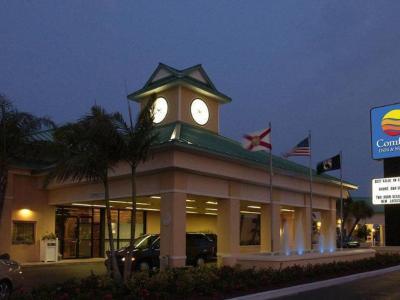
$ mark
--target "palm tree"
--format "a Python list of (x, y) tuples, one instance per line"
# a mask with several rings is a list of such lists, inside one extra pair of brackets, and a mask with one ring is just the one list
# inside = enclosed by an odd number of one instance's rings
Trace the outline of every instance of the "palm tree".
[(41, 156), (37, 153), (43, 153), (42, 150), (46, 143), (35, 141), (30, 137), (36, 132), (45, 129), (53, 128), (55, 125), (49, 118), (43, 117), (37, 117), (29, 113), (18, 111), (14, 106), (11, 101), (6, 98), (6, 96), (0, 94), (0, 107), (1, 111), (0, 126), (0, 204), (0, 219), (2, 214), (4, 205), (6, 192), (8, 181), (8, 171), (13, 164), (23, 161), (38, 161)]
[[(140, 113), (134, 126), (130, 111), (129, 112), (130, 121), (128, 125), (123, 118), (122, 115), (118, 115), (116, 119), (123, 142), (123, 147), (121, 152), (122, 158), (125, 161), (130, 165), (131, 171), (131, 198), (132, 203), (131, 224), (131, 228), (130, 247), (132, 247), (135, 239), (136, 221), (136, 172), (138, 164), (147, 160), (150, 147), (157, 138), (157, 136), (154, 132), (153, 111), (153, 106), (156, 96), (152, 95), (143, 108)], [(132, 253), (129, 250), (125, 259), (124, 270), (124, 281), (127, 282), (131, 275)]]
[(348, 238), (350, 238), (356, 226), (360, 221), (360, 220), (372, 217), (374, 213), (373, 209), (370, 205), (363, 201), (355, 201), (351, 203), (350, 208), (350, 212), (354, 219), (354, 222), (348, 235)]
[(75, 123), (71, 123), (61, 127), (54, 133), (54, 144), (57, 151), (57, 161), (48, 176), (48, 179), (54, 179), (60, 182), (71, 180), (75, 182), (80, 182), (84, 180), (91, 182), (102, 182), (104, 189), (104, 198), (106, 206), (107, 222), (110, 247), (110, 264), (108, 268), (114, 279), (120, 280), (121, 276), (117, 264), (114, 245), (109, 197), (109, 180), (108, 176), (109, 172), (120, 159), (120, 151), (121, 141), (114, 121), (116, 114), (109, 114), (105, 110), (98, 106), (93, 106), (89, 114), (86, 115)]

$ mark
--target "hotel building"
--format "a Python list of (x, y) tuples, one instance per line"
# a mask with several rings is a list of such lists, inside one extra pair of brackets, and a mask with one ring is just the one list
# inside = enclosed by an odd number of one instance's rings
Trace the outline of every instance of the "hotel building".
[[(242, 148), (241, 144), (220, 134), (219, 113), (223, 106), (231, 102), (231, 98), (218, 91), (202, 67), (198, 65), (180, 71), (161, 63), (142, 88), (127, 97), (142, 106), (154, 92), (157, 96), (156, 107), (156, 119), (159, 138), (152, 148), (151, 158), (138, 167), (137, 189), (138, 203), (136, 234), (161, 233), (160, 255), (168, 258), (169, 266), (184, 266), (186, 257), (185, 232), (205, 232), (217, 234), (218, 263), (232, 265), (242, 253), (301, 251), (312, 248), (312, 243), (320, 243), (320, 249), (336, 248), (336, 202), (340, 197), (340, 181), (332, 176), (314, 174), (312, 211), (310, 205), (309, 168), (273, 155), (273, 193), (269, 193), (269, 155), (264, 152), (250, 152)], [(46, 233), (55, 233), (59, 240), (59, 257), (65, 259), (103, 257), (108, 246), (106, 220), (102, 185), (97, 183), (77, 182), (52, 183), (44, 188), (43, 181), (49, 166), (21, 162), (13, 166), (9, 173), (9, 180), (4, 211), (0, 221), (0, 253), (8, 252), (15, 260), (22, 262), (40, 261), (40, 240)], [(110, 174), (110, 185), (113, 232), (117, 249), (127, 245), (130, 237), (130, 167), (122, 161)], [(312, 212), (319, 217), (317, 232), (324, 239), (311, 238)], [(33, 138), (52, 140), (51, 131), (37, 133)], [(344, 182), (344, 197), (358, 186)]]

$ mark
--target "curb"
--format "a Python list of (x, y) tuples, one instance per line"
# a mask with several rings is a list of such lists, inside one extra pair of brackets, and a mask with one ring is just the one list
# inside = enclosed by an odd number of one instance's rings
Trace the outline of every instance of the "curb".
[(26, 268), (34, 267), (34, 268), (38, 267), (38, 268), (42, 267), (57, 266), (66, 266), (71, 265), (69, 266), (78, 265), (90, 264), (97, 263), (102, 263), (106, 260), (101, 258), (99, 259), (94, 260), (70, 261), (64, 261), (64, 260), (56, 262), (44, 262), (20, 263), (21, 267)]
[(256, 300), (273, 299), (281, 297), (288, 296), (314, 290), (337, 285), (351, 282), (360, 279), (377, 276), (396, 271), (400, 271), (400, 265), (392, 267), (366, 272), (354, 274), (326, 280), (305, 284), (279, 289), (267, 291), (229, 299), (230, 300)]

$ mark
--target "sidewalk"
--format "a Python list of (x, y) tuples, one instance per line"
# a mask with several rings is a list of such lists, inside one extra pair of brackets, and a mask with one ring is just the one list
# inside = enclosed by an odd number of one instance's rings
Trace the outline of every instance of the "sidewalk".
[[(381, 290), (377, 284), (377, 278), (382, 275), (394, 273), (399, 273), (400, 269), (400, 266), (391, 267), (367, 272), (358, 273), (351, 275), (320, 281), (273, 290), (243, 296), (229, 299), (230, 300), (261, 300), (281, 298), (291, 296), (295, 298), (304, 293), (315, 291), (319, 294), (323, 294), (315, 297), (305, 294), (305, 297), (300, 298), (309, 300), (314, 299), (382, 299), (377, 297), (369, 298), (361, 297), (363, 298), (355, 298), (349, 296), (350, 291), (349, 287), (345, 289), (345, 294), (340, 297), (329, 297), (334, 293), (328, 294), (324, 288), (332, 288), (334, 291), (339, 286), (346, 284), (348, 285), (361, 279), (366, 280), (364, 279), (370, 278), (378, 288), (379, 292), (385, 292)], [(385, 289), (389, 292), (391, 287), (398, 291), (398, 279), (395, 283)], [(397, 297), (389, 297), (384, 299), (400, 299)], [(363, 286), (361, 290), (365, 291), (367, 287)], [(367, 286), (374, 286), (374, 284), (367, 283)], [(355, 290), (360, 290), (360, 289), (355, 288)], [(389, 295), (394, 295), (393, 293)]]
[(62, 265), (74, 265), (79, 264), (96, 263), (100, 263), (105, 261), (105, 258), (88, 258), (86, 259), (66, 259), (55, 262), (29, 262), (21, 263), (22, 268), (23, 267), (38, 267), (43, 266)]

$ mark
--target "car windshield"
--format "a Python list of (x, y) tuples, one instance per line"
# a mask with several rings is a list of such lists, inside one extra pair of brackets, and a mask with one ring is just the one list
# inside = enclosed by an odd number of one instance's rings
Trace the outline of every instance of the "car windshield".
[(151, 235), (146, 235), (139, 237), (135, 240), (134, 244), (134, 248), (141, 249), (145, 249), (149, 248), (156, 237)]

